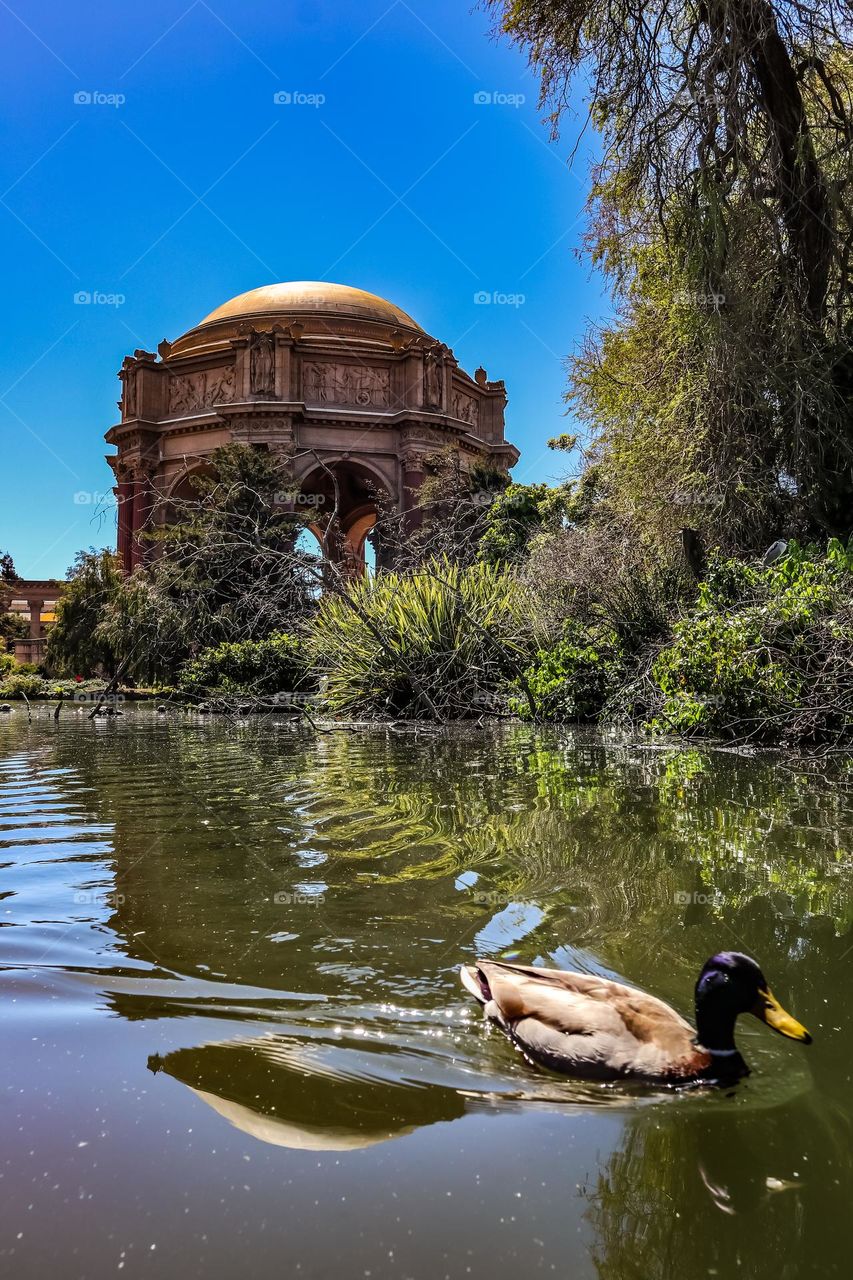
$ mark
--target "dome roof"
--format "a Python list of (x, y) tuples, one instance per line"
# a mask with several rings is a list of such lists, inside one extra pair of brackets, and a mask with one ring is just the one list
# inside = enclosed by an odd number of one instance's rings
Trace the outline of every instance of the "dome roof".
[(173, 354), (182, 354), (218, 346), (237, 333), (242, 324), (251, 324), (260, 329), (268, 329), (278, 322), (284, 323), (289, 319), (299, 319), (310, 333), (312, 316), (318, 320), (317, 330), (322, 333), (334, 332), (334, 321), (378, 323), (386, 327), (403, 328), (418, 333), (424, 332), (414, 319), (394, 304), (372, 293), (351, 286), (321, 281), (297, 281), (271, 284), (248, 291), (229, 300), (210, 313), (195, 327), (173, 344)]
[(201, 321), (201, 326), (219, 321), (273, 314), (277, 316), (310, 313), (335, 313), (417, 329), (421, 328), (406, 312), (379, 296), (351, 286), (319, 281), (297, 281), (266, 285), (238, 295), (216, 309)]

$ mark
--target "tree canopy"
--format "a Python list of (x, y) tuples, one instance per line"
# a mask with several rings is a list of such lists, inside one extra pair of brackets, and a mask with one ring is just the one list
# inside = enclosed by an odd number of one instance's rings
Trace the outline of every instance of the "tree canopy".
[(781, 527), (847, 535), (853, 523), (853, 338), (849, 273), (853, 233), (853, 125), (850, 5), (844, 0), (606, 0), (487, 0), (505, 33), (524, 47), (541, 78), (542, 95), (554, 132), (581, 95), (601, 143), (590, 196), (588, 247), (610, 281), (617, 306), (616, 321), (592, 332), (573, 362), (569, 398), (593, 432), (594, 450), (618, 505), (659, 531), (684, 523), (699, 525), (727, 545), (758, 546)]

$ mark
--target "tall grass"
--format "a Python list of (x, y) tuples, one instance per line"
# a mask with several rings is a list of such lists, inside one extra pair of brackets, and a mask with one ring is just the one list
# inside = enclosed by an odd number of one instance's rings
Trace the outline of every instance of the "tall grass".
[(326, 594), (310, 630), (308, 647), (316, 672), (325, 678), (323, 699), (328, 710), (335, 714), (367, 718), (389, 714), (445, 720), (483, 715), (500, 707), (503, 689), (522, 671), (535, 649), (525, 591), (511, 573), (501, 567), (478, 563), (464, 568), (441, 557), (408, 574), (389, 572), (354, 582), (343, 595)]

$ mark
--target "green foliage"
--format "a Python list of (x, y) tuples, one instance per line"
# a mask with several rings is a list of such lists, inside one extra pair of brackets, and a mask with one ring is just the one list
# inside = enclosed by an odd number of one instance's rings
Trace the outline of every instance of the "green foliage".
[(526, 485), (511, 483), (492, 500), (485, 515), (478, 551), (479, 558), (494, 564), (516, 562), (523, 558), (533, 538), (547, 531), (559, 528), (564, 520), (569, 492), (566, 486), (554, 487), (544, 483)]
[(178, 685), (181, 690), (195, 695), (210, 696), (233, 694), (270, 695), (281, 692), (292, 692), (306, 685), (307, 667), (304, 640), (284, 633), (277, 633), (258, 641), (226, 642), (206, 650), (184, 664), (179, 673)]
[[(538, 651), (535, 661), (525, 671), (527, 686), (533, 696), (536, 717), (541, 719), (588, 722), (599, 718), (609, 695), (625, 673), (622, 655), (616, 635), (603, 631), (598, 638), (573, 624), (556, 646)], [(522, 699), (514, 699), (513, 709), (525, 718), (531, 715), (529, 704)]]
[(685, 523), (730, 552), (760, 550), (781, 533), (847, 537), (853, 530), (853, 297), (848, 266), (853, 248), (853, 218), (846, 194), (853, 179), (853, 75), (847, 6), (835, 0), (791, 5), (769, 0), (734, 11), (676, 5), (638, 6), (618, 0), (558, 3), (553, 0), (485, 0), (505, 33), (527, 51), (556, 135), (562, 114), (585, 93), (591, 121), (600, 134), (591, 186), (587, 248), (613, 289), (614, 318), (589, 331), (587, 343), (571, 363), (569, 401), (585, 426), (613, 508), (663, 542)]
[(4, 651), (0, 648), (0, 675), (13, 672), (17, 670), (18, 664), (13, 654)]
[(411, 574), (387, 573), (357, 581), (342, 595), (326, 594), (309, 634), (309, 652), (318, 674), (324, 677), (323, 699), (330, 710), (339, 715), (370, 717), (388, 714), (444, 719), (478, 716), (492, 708), (501, 689), (524, 668), (534, 648), (525, 596), (515, 577), (501, 567), (480, 563), (462, 567), (445, 558), (430, 562)]
[(67, 576), (68, 581), (56, 606), (56, 620), (49, 632), (46, 649), (46, 664), (60, 674), (75, 675), (90, 675), (100, 669), (112, 674), (115, 663), (114, 650), (108, 638), (103, 635), (100, 625), (108, 607), (115, 599), (121, 588), (122, 580), (118, 558), (111, 551), (90, 549), (78, 553)]
[(24, 697), (32, 699), (48, 697), (53, 686), (37, 673), (24, 673), (19, 671), (6, 676), (0, 683), (0, 698), (15, 698)]
[(141, 683), (172, 682), (180, 666), (200, 650), (225, 643), (259, 639), (284, 630), (311, 606), (299, 557), (291, 553), (299, 522), (282, 510), (277, 496), (291, 485), (282, 466), (266, 452), (236, 443), (213, 452), (209, 473), (194, 479), (192, 497), (171, 499), (168, 522), (148, 536), (152, 554), (151, 563), (122, 578), (116, 559), (107, 552), (78, 555), (48, 643), (48, 661), (64, 672), (90, 672), (100, 665), (110, 672), (121, 662), (124, 677)]
[(26, 620), (19, 614), (12, 612), (0, 612), (0, 645), (10, 645), (14, 640), (26, 638), (29, 633), (29, 626)]
[(701, 733), (803, 742), (850, 738), (853, 726), (853, 549), (832, 540), (826, 553), (791, 545), (786, 556), (763, 571), (718, 558), (713, 562), (694, 611), (675, 625), (672, 642), (656, 656), (650, 672), (662, 698), (651, 727), (662, 732)]

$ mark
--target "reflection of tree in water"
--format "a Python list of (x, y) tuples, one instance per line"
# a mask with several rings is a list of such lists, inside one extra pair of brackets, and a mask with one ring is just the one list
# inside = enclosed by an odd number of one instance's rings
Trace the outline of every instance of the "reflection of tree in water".
[[(772, 762), (678, 750), (649, 750), (606, 742), (594, 735), (542, 733), (526, 728), (416, 736), (387, 730), (314, 735), (254, 722), (240, 726), (171, 718), (165, 722), (141, 714), (98, 734), (66, 732), (54, 739), (59, 763), (72, 765), (97, 791), (97, 816), (114, 824), (116, 890), (124, 899), (111, 922), (131, 953), (186, 972), (202, 965), (226, 978), (277, 987), (285, 983), (293, 955), (270, 941), (270, 935), (298, 932), (302, 967), (311, 969), (313, 990), (332, 990), (344, 968), (403, 975), (426, 990), (453, 989), (452, 968), (506, 903), (535, 903), (541, 914), (522, 934), (524, 956), (546, 958), (566, 944), (587, 949), (633, 980), (682, 1003), (706, 954), (727, 945), (773, 957), (772, 980), (796, 999), (811, 973), (807, 959), (843, 954), (853, 899), (837, 850), (851, 851), (851, 805), (843, 788), (779, 770)], [(291, 910), (273, 899), (306, 883), (322, 887), (322, 905)]]
[[(849, 1185), (851, 1158), (846, 1138), (830, 1125), (825, 1109), (807, 1099), (761, 1111), (720, 1100), (719, 1114), (700, 1117), (662, 1113), (642, 1115), (626, 1127), (623, 1144), (608, 1160), (594, 1188), (586, 1192), (591, 1203), (586, 1216), (594, 1231), (592, 1255), (600, 1280), (697, 1280), (701, 1277), (743, 1275), (752, 1280), (795, 1280), (839, 1273), (850, 1238), (845, 1187)], [(836, 1177), (826, 1178), (827, 1167)]]

